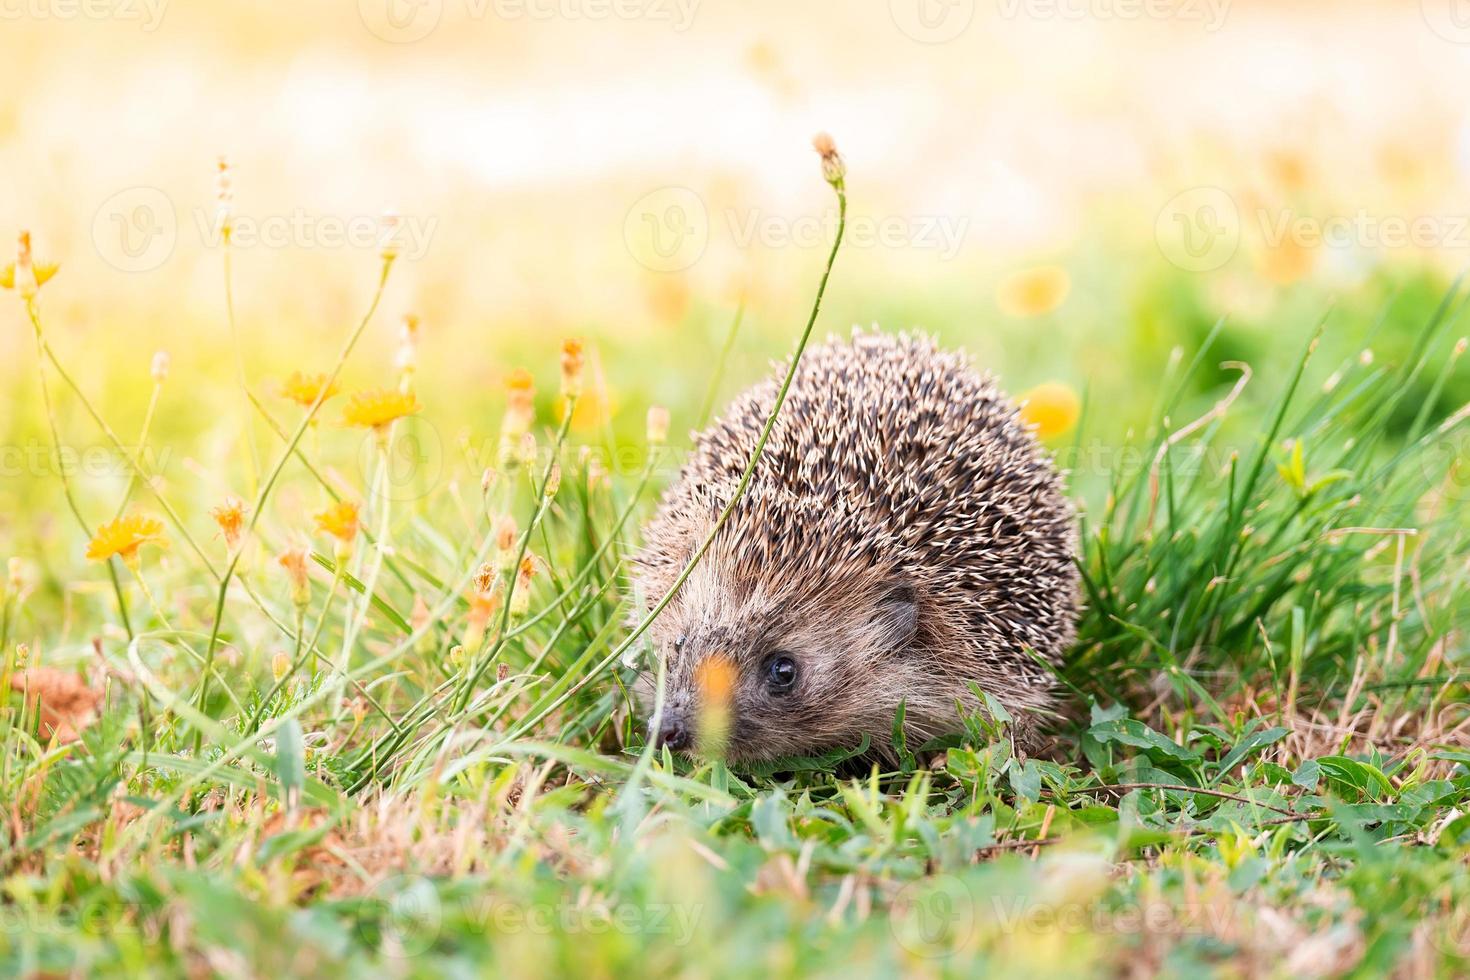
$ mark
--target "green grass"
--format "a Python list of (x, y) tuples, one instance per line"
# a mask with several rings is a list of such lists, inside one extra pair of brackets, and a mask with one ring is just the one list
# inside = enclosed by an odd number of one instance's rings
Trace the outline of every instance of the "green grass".
[[(392, 469), (425, 422), (399, 421), (353, 485), (351, 452), (253, 390), (259, 468), (238, 448), (236, 482), (253, 490), (245, 546), (230, 553), (208, 524), (213, 500), (187, 501), (143, 470), (130, 490), (137, 508), (165, 518), (170, 552), (144, 551), (139, 569), (81, 563), (82, 543), (120, 501), (77, 487), (63, 555), (37, 555), (6, 589), (0, 634), (2, 690), (40, 663), (82, 678), (103, 700), (75, 743), (54, 740), (34, 704), (14, 693), (0, 708), (0, 973), (370, 974), (791, 975), (1222, 973), (1228, 975), (1457, 974), (1469, 967), (1470, 738), (1466, 734), (1466, 485), (1452, 407), (1464, 295), (1457, 282), (1436, 309), (1390, 297), (1366, 332), (1336, 321), (1264, 342), (1254, 364), (1219, 366), (1221, 341), (1243, 342), (1222, 322), (1145, 386), (1154, 409), (1121, 439), (1094, 409), (1060, 453), (1084, 504), (1081, 564), (1087, 601), (1078, 642), (1059, 673), (1073, 706), (1045, 757), (1018, 757), (1002, 711), (977, 719), (939, 755), (900, 751), (897, 771), (855, 770), (851, 751), (743, 771), (651, 752), (627, 692), (645, 647), (630, 624), (625, 562), (677, 451), (607, 440), (574, 447), (569, 422), (541, 398), (532, 460), (492, 433), (470, 435), (490, 451), (460, 454), (429, 487)], [(310, 530), (305, 516), (339, 497), (364, 502), (364, 532), (349, 554), (317, 538), (310, 601), (298, 607), (275, 556)], [(47, 338), (44, 310), (32, 308), (50, 397), (85, 408), (70, 424), (106, 425)], [(534, 558), (529, 590), (505, 599), (525, 556)], [(675, 417), (703, 414), (703, 382)], [(1359, 356), (1381, 339), (1393, 356)]]

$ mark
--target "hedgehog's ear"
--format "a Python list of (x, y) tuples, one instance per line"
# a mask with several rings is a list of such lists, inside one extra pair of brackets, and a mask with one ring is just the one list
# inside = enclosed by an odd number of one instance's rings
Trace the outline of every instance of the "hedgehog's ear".
[(878, 632), (880, 648), (886, 651), (898, 650), (910, 644), (917, 632), (918, 608), (916, 591), (912, 585), (900, 580), (891, 580), (883, 584), (872, 624)]

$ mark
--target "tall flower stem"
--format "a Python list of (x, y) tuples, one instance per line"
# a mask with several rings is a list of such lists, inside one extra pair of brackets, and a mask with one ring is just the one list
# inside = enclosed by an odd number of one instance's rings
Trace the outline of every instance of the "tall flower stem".
[(509, 736), (508, 741), (518, 738), (596, 679), (638, 641), (657, 617), (672, 601), (725, 526), (748, 486), (791, 387), (802, 356), (811, 336), (845, 231), (847, 202), (843, 176), (828, 177), (838, 199), (838, 222), (833, 244), (822, 274), (811, 311), (773, 405), (733, 494), (719, 514), (715, 523), (667, 591), (638, 623), (630, 634), (585, 675), (544, 708), (529, 713)]
[[(314, 401), (298, 424), (286, 446), (272, 467), (259, 490), (246, 530), (247, 537), (254, 530), (273, 487), (304, 434), (315, 418), (331, 388), (374, 315), (382, 299), (393, 264), (393, 256), (385, 255), (375, 290), (369, 307), (346, 341)], [(196, 701), (199, 712), (204, 713), (209, 691), (209, 678), (221, 628), (228, 589), (240, 557), (240, 549), (236, 549), (221, 577), (209, 642), (205, 654), (205, 667)], [(202, 743), (203, 731), (195, 730), (195, 749)]]
[[(88, 525), (76, 500), (62, 455), (62, 446), (45, 370), (46, 346), (34, 297), (25, 300), (28, 317), (32, 325), (37, 349), (37, 372), (46, 416), (56, 454), (57, 470), (68, 506), (80, 526), (85, 537), (90, 537), (94, 531)], [(127, 604), (114, 559), (108, 559), (106, 565), (117, 601), (120, 617), (129, 640), (134, 637)]]

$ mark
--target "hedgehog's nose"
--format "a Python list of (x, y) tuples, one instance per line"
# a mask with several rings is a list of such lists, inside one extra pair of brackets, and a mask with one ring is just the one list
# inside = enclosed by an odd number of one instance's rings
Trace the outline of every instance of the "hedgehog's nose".
[(680, 752), (685, 751), (691, 748), (693, 743), (693, 734), (689, 725), (684, 717), (677, 715), (670, 715), (663, 720), (654, 742), (656, 748), (668, 747), (671, 751)]

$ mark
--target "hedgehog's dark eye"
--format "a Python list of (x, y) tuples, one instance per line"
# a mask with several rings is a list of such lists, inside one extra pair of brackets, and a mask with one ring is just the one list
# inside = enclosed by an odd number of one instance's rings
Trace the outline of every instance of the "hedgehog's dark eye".
[(766, 667), (767, 684), (771, 692), (775, 694), (784, 694), (789, 692), (794, 685), (797, 674), (797, 667), (795, 661), (790, 655), (783, 653), (777, 653), (768, 660)]
[(676, 652), (681, 651), (685, 644), (687, 638), (686, 635), (681, 633), (674, 639), (674, 648)]

